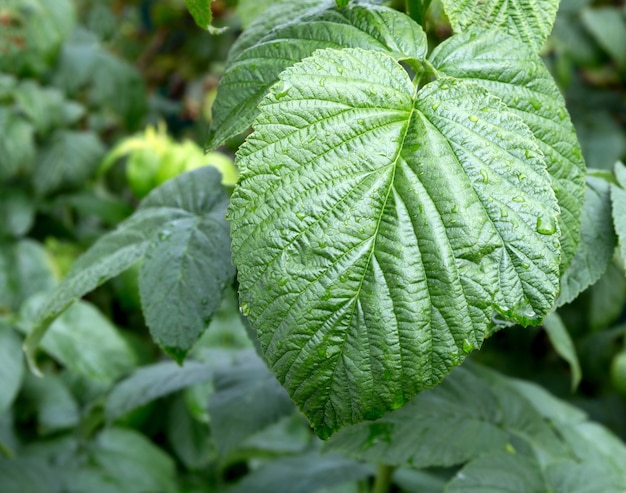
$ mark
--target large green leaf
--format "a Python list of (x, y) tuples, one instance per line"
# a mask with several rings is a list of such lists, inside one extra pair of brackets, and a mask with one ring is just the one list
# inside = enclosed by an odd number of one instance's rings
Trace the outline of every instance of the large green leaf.
[(257, 106), (270, 87), (277, 81), (280, 73), (286, 68), (322, 48), (356, 47), (393, 53), (396, 58), (424, 58), (427, 47), (425, 35), (420, 26), (404, 14), (384, 7), (357, 5), (338, 10), (332, 9), (300, 18), (297, 22), (286, 24), (275, 29), (235, 56), (230, 57), (228, 67), (218, 89), (218, 96), (213, 107), (213, 115), (208, 146), (215, 147), (248, 128), (258, 113)]
[(561, 280), (561, 292), (557, 301), (557, 307), (571, 302), (581, 293), (590, 286), (596, 283), (606, 271), (614, 252), (617, 239), (612, 224), (610, 190), (609, 183), (599, 177), (587, 176), (587, 188), (581, 218), (581, 235), (576, 253), (569, 267), (564, 273)]
[(139, 368), (130, 376), (115, 386), (108, 397), (105, 410), (107, 419), (113, 420), (136, 408), (154, 400), (192, 385), (206, 381), (213, 378), (212, 366), (194, 361), (187, 361), (182, 367), (173, 362), (169, 361)]
[(327, 436), (344, 425), (377, 417), (404, 404), (422, 389), (434, 386), (474, 348), (480, 346), (485, 333), (493, 324), (494, 310), (522, 324), (539, 323), (554, 303), (559, 277), (558, 207), (541, 152), (531, 131), (516, 114), (477, 83), (440, 76), (417, 91), (403, 67), (389, 54), (359, 49), (327, 49), (286, 70), (272, 92), (263, 100), (253, 133), (238, 154), (242, 176), (231, 203), (234, 260), (239, 270), (242, 309), (256, 329), (268, 363), (321, 436)]
[(462, 0), (442, 0), (443, 6), (453, 28), (457, 32), (463, 32), (475, 27), (480, 27), (504, 32), (516, 37), (520, 41), (532, 48), (534, 52), (539, 52), (552, 29), (556, 16), (560, 0), (486, 0), (482, 1)]
[(225, 190), (220, 186), (220, 174), (209, 166), (178, 176), (153, 191), (141, 204), (138, 210), (115, 230), (99, 239), (75, 264), (57, 288), (51, 292), (31, 321), (33, 328), (26, 342), (27, 354), (31, 360), (37, 345), (52, 321), (80, 297), (127, 269), (145, 256), (140, 275), (140, 288), (144, 313), (153, 337), (176, 358), (182, 358), (207, 326), (211, 315), (219, 307), (223, 289), (233, 276), (233, 268), (230, 262), (228, 227), (224, 215), (228, 199)]
[(433, 64), (445, 74), (478, 83), (504, 102), (511, 111), (523, 120), (533, 133), (544, 156), (561, 212), (559, 223), (562, 253), (561, 273), (567, 268), (575, 254), (580, 236), (580, 214), (585, 194), (585, 162), (562, 96), (550, 74), (539, 57), (523, 44), (500, 32), (472, 32), (450, 38), (435, 49), (430, 58)]
[(19, 458), (17, 459), (7, 459), (0, 457), (0, 476), (3, 493), (62, 493), (61, 484), (58, 476), (52, 466), (40, 460)]

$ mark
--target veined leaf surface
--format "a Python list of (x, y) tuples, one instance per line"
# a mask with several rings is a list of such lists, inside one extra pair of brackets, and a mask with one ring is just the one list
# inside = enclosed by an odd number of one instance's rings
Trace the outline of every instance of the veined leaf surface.
[(424, 58), (427, 48), (426, 37), (421, 27), (404, 14), (388, 8), (375, 6), (356, 5), (338, 10), (325, 10), (300, 19), (295, 23), (289, 23), (276, 28), (250, 46), (230, 58), (228, 67), (218, 89), (218, 95), (213, 108), (213, 119), (209, 136), (208, 146), (213, 148), (249, 128), (258, 113), (257, 106), (283, 70), (313, 53), (317, 49), (327, 48), (356, 47), (393, 53), (398, 58)]
[(562, 253), (561, 272), (565, 271), (574, 257), (580, 237), (580, 215), (585, 195), (585, 164), (572, 122), (569, 117), (564, 100), (552, 77), (539, 56), (522, 43), (505, 34), (497, 32), (472, 32), (450, 38), (435, 49), (429, 59), (436, 67), (447, 75), (478, 83), (504, 102), (532, 131), (544, 156), (561, 212), (559, 223)]
[(230, 206), (234, 261), (239, 269), (242, 309), (256, 329), (269, 365), (323, 438), (343, 426), (376, 417), (401, 406), (421, 390), (435, 385), (482, 342), (485, 331), (492, 327), (494, 310), (522, 324), (538, 323), (552, 306), (558, 290), (560, 254), (557, 202), (535, 137), (519, 116), (477, 83), (442, 76), (417, 90), (404, 68), (389, 54), (359, 49), (326, 49), (286, 70), (272, 92), (262, 101), (254, 132), (237, 156), (243, 174)]
[(548, 36), (552, 30), (559, 4), (559, 0), (486, 0), (482, 1), (466, 0), (442, 0), (443, 6), (453, 28), (457, 32), (462, 32), (475, 27), (482, 27), (507, 33), (515, 37), (523, 43), (533, 48), (534, 52), (539, 52)]

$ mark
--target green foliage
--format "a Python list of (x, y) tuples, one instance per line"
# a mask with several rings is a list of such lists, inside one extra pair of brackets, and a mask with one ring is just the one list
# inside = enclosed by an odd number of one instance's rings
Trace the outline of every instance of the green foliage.
[[(616, 2), (529, 0), (464, 2), (409, 0), (383, 5), (377, 0), (225, 0), (134, 2), (111, 0), (7, 0), (0, 7), (0, 486), (1, 492), (92, 493), (238, 493), (257, 492), (366, 493), (521, 492), (586, 493), (626, 491), (626, 273), (626, 132), (624, 128), (624, 6)], [(208, 133), (212, 152), (205, 154), (197, 143)]]

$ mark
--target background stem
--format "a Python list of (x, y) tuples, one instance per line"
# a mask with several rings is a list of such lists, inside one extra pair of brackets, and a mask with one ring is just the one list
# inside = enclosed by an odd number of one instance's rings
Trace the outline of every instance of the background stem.
[(430, 4), (431, 0), (406, 0), (406, 11), (409, 16), (419, 24), (424, 27), (424, 24), (426, 12)]
[(383, 464), (379, 464), (375, 481), (373, 486), (372, 493), (389, 493), (391, 482), (392, 477), (395, 467), (389, 465)]

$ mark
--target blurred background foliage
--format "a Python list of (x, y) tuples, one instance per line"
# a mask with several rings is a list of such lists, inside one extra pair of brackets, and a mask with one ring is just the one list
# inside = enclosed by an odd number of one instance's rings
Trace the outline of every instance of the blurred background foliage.
[[(89, 245), (130, 215), (142, 197), (165, 180), (204, 164), (219, 168), (227, 189), (237, 181), (232, 157), (242, 139), (235, 139), (217, 152), (204, 154), (202, 150), (211, 116), (211, 107), (230, 46), (241, 31), (274, 1), (253, 0), (216, 0), (212, 5), (215, 26), (229, 28), (217, 36), (197, 28), (182, 0), (0, 0), (0, 383), (0, 485), (3, 493), (72, 493), (203, 492), (220, 491), (272, 459), (295, 456), (308, 457), (305, 462), (276, 462), (276, 471), (324, 470), (329, 465), (317, 455), (321, 445), (252, 350), (233, 289), (182, 370), (162, 357), (148, 335), (139, 302), (136, 267), (98, 289), (55, 321), (37, 357), (46, 377), (36, 379), (25, 366), (21, 350), (26, 323), (45, 290), (50, 289)], [(506, 374), (537, 382), (559, 397), (578, 406), (622, 438), (626, 438), (626, 279), (623, 265), (616, 258), (599, 282), (559, 310), (560, 321), (572, 336), (573, 348), (563, 348), (550, 329), (513, 327), (496, 333), (473, 358)], [(545, 47), (544, 58), (565, 95), (589, 167), (607, 171), (626, 156), (626, 7), (620, 1), (563, 0), (553, 33)], [(371, 470), (334, 461), (350, 472), (338, 487), (312, 481), (308, 491), (359, 492)], [(441, 491), (441, 477), (450, 477), (450, 471), (438, 471), (428, 479), (406, 469), (396, 482), (407, 492), (418, 483), (422, 491)], [(435, 44), (452, 34), (439, 3), (433, 1), (425, 25)], [(575, 391), (571, 391), (573, 364), (562, 357), (577, 354), (582, 375)]]

